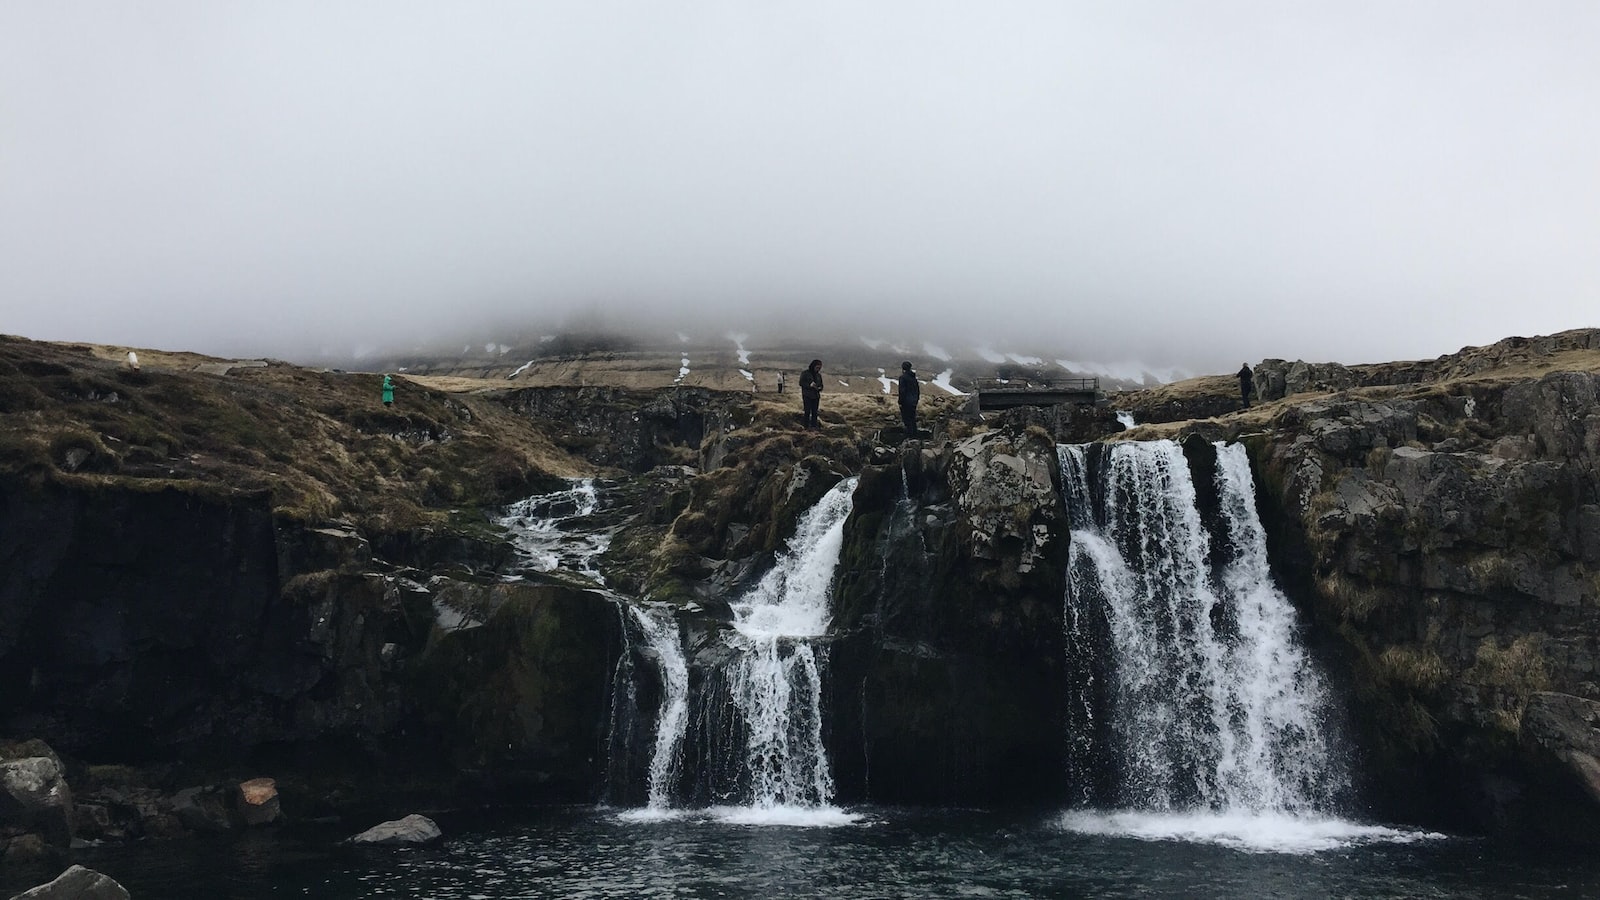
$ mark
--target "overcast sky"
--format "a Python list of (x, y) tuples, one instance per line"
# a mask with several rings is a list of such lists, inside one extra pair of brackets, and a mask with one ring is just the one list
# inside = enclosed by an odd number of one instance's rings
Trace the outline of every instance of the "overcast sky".
[(354, 343), (403, 343), (493, 318), (544, 329), (576, 312), (668, 329), (738, 327), (757, 343), (797, 324), (1077, 358), (1133, 358), (1218, 372), (1263, 356), (1365, 362), (1433, 356), (1501, 339), (1600, 323), (1600, 3), (1523, 1), (1166, 2), (825, 2), (396, 2), (0, 0), (0, 333), (289, 358)]

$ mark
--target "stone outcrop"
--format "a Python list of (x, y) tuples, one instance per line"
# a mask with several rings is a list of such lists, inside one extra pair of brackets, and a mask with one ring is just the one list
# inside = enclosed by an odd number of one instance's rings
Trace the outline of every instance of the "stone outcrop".
[(1278, 415), (1273, 432), (1249, 438), (1278, 524), (1277, 559), (1312, 598), (1316, 615), (1338, 635), (1353, 676), (1354, 703), (1371, 757), (1365, 770), (1379, 783), (1406, 784), (1405, 796), (1427, 796), (1420, 809), (1394, 809), (1394, 815), (1452, 815), (1456, 825), (1571, 840), (1583, 824), (1598, 823), (1595, 708), (1600, 695), (1600, 377), (1585, 373), (1556, 373), (1509, 384), (1475, 382), (1388, 401), (1336, 397), (1291, 407)]
[(1067, 540), (1054, 441), (1036, 412), (1008, 413), (1001, 428), (934, 449), (907, 444), (894, 466), (870, 467), (863, 473), (849, 523), (834, 606), (832, 754), (842, 797), (886, 802), (939, 803), (1022, 802), (1053, 790), (1063, 777), (1058, 738), (1063, 719), (1063, 595)]
[(1264, 359), (1253, 368), (1253, 385), (1256, 397), (1263, 401), (1277, 400), (1293, 394), (1338, 391), (1358, 386), (1360, 382), (1358, 375), (1346, 366), (1336, 363), (1308, 363), (1299, 359), (1291, 363), (1281, 359)]
[(503, 400), (508, 407), (543, 424), (559, 445), (595, 464), (639, 473), (660, 465), (697, 462), (701, 444), (727, 427), (735, 410), (749, 404), (749, 394), (713, 391), (702, 388), (678, 388), (668, 391), (646, 391), (602, 386), (525, 388), (511, 392)]

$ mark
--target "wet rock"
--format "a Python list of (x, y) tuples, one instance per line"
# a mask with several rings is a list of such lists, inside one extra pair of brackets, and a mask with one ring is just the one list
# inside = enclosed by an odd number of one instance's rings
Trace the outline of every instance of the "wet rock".
[(1537, 692), (1530, 697), (1522, 721), (1522, 736), (1525, 741), (1549, 752), (1568, 766), (1584, 789), (1593, 800), (1600, 803), (1600, 702), (1554, 692)]
[(171, 800), (172, 812), (185, 827), (193, 831), (214, 833), (228, 831), (233, 827), (225, 792), (219, 788), (197, 786), (183, 789), (177, 792)]
[(0, 761), (0, 824), (16, 825), (40, 831), (56, 846), (68, 846), (73, 836), (72, 810), (73, 804), (71, 792), (62, 775), (59, 763), (52, 757), (41, 756)]
[(401, 819), (384, 822), (349, 838), (348, 843), (360, 845), (391, 846), (428, 844), (442, 838), (442, 832), (434, 821), (419, 814), (411, 814)]
[(119, 883), (104, 874), (74, 864), (54, 880), (16, 895), (12, 900), (129, 900), (130, 895)]
[(56, 862), (60, 854), (59, 849), (51, 846), (42, 835), (29, 832), (12, 837), (4, 846), (4, 852), (0, 854), (0, 863), (4, 863), (5, 868), (42, 865)]
[(838, 571), (829, 687), (832, 691), (830, 752), (841, 797), (900, 803), (985, 803), (1021, 801), (1051, 790), (1062, 776), (1057, 736), (1063, 720), (1062, 661), (1065, 654), (1062, 618), (1067, 530), (1053, 437), (1038, 415), (1020, 411), (1005, 418), (1008, 425), (932, 451), (905, 448), (896, 467), (871, 467), (861, 474)]

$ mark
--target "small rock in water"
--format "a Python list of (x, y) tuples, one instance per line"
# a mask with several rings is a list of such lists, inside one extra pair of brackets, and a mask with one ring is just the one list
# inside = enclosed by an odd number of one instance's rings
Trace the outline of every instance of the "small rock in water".
[(442, 838), (442, 832), (432, 820), (419, 814), (412, 814), (400, 819), (382, 823), (348, 839), (348, 843), (355, 844), (382, 845), (408, 845), (429, 843)]
[(51, 882), (33, 888), (15, 896), (11, 900), (130, 900), (130, 895), (118, 882), (103, 874), (74, 864)]

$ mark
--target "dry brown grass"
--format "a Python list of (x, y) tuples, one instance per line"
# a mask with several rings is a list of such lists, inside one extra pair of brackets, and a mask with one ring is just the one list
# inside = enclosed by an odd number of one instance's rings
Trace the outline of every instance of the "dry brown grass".
[(448, 517), (449, 508), (495, 505), (549, 476), (570, 477), (593, 473), (593, 466), (560, 450), (529, 421), (484, 398), (442, 393), (401, 379), (394, 409), (380, 405), (378, 375), (313, 371), (280, 363), (218, 375), (194, 370), (215, 360), (200, 355), (139, 350), (140, 372), (125, 371), (125, 348), (99, 348), (0, 338), (0, 469), (36, 478), (131, 487), (161, 483), (209, 493), (266, 492), (281, 515), (315, 521), (342, 515), (393, 528)]
[(1473, 666), (1463, 675), (1463, 680), (1478, 687), (1483, 705), (1492, 710), (1491, 721), (1499, 729), (1511, 735), (1519, 735), (1526, 706), (1533, 693), (1550, 689), (1550, 677), (1542, 652), (1543, 634), (1527, 634), (1517, 638), (1502, 649), (1493, 637), (1487, 637), (1481, 642)]

